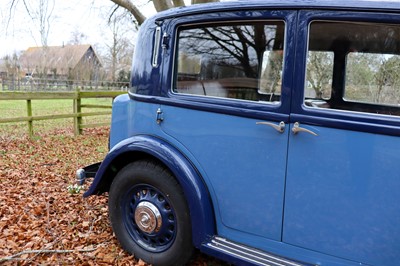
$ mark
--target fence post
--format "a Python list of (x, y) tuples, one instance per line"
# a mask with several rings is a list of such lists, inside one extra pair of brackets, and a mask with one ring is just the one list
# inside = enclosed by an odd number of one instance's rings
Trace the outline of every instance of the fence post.
[(33, 128), (32, 111), (32, 106), (31, 99), (28, 99), (27, 102), (27, 116), (31, 118), (30, 119), (28, 122), (28, 133), (30, 138), (34, 137), (33, 136)]
[(74, 132), (75, 136), (80, 135), (82, 132), (81, 125), (82, 125), (81, 106), (81, 98), (79, 88), (76, 91), (76, 97), (74, 100), (74, 114), (76, 114), (76, 116), (74, 119)]

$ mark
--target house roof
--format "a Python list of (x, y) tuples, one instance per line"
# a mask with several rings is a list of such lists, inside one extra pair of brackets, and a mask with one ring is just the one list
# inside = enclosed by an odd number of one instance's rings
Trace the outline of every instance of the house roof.
[(59, 46), (37, 47), (31, 47), (26, 50), (21, 56), (20, 61), (23, 68), (28, 71), (32, 71), (37, 67), (42, 69), (45, 68), (49, 71), (56, 69), (58, 74), (66, 74), (69, 69), (74, 69), (78, 64), (86, 55), (89, 50), (92, 50), (92, 54), (96, 57), (98, 62), (100, 62), (91, 46), (92, 45), (67, 45)]

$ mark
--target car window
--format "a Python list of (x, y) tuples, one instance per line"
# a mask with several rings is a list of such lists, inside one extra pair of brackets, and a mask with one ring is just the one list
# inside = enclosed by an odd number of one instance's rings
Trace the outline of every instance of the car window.
[(331, 95), (332, 82), (333, 70), (333, 62), (334, 56), (333, 52), (327, 51), (309, 51), (307, 59), (307, 82), (305, 90), (305, 98), (311, 98), (329, 100)]
[(309, 31), (309, 46), (307, 56), (307, 79), (305, 87), (304, 100), (306, 106), (317, 108), (326, 108), (371, 113), (400, 116), (400, 25), (377, 23), (315, 21), (310, 24)]
[(284, 21), (271, 21), (269, 22), (259, 22), (231, 23), (184, 28), (180, 29), (178, 33), (178, 43), (174, 92), (181, 94), (199, 95), (209, 97), (218, 97), (254, 101), (280, 103), (282, 71), (284, 59)]
[(347, 57), (346, 80), (346, 88), (344, 96), (345, 100), (376, 104), (400, 106), (400, 56), (391, 54), (377, 54), (357, 52), (350, 52)]

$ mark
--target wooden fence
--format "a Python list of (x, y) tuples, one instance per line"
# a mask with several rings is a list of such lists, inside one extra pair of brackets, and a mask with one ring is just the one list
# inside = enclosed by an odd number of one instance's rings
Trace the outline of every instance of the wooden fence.
[[(77, 91), (73, 92), (0, 92), (0, 100), (25, 100), (26, 104), (27, 116), (12, 118), (0, 118), (0, 124), (3, 123), (22, 122), (27, 121), (28, 131), (30, 137), (33, 137), (33, 122), (41, 120), (49, 120), (65, 118), (74, 118), (74, 134), (77, 135), (81, 134), (83, 128), (88, 128), (109, 125), (109, 123), (83, 124), (83, 117), (107, 115), (111, 114), (112, 105), (105, 105), (83, 104), (81, 103), (81, 99), (90, 98), (114, 98), (121, 94), (128, 93), (125, 91), (102, 91), (86, 92)], [(52, 99), (56, 100), (65, 99), (73, 100), (73, 113), (49, 115), (35, 116), (32, 115), (32, 100), (52, 100)], [(87, 108), (106, 109), (105, 111), (89, 112), (82, 112), (82, 108)]]

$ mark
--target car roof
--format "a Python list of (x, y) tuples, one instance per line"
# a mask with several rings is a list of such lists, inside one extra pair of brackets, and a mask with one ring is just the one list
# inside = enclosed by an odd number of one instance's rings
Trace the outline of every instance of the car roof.
[(157, 20), (161, 20), (172, 17), (186, 16), (188, 15), (201, 14), (218, 11), (229, 11), (240, 10), (273, 8), (274, 9), (292, 9), (296, 10), (301, 9), (337, 10), (366, 11), (374, 11), (400, 13), (400, 0), (339, 0), (258, 0), (237, 0), (235, 1), (213, 2), (213, 3), (193, 5), (185, 7), (174, 8), (157, 14), (154, 18)]

